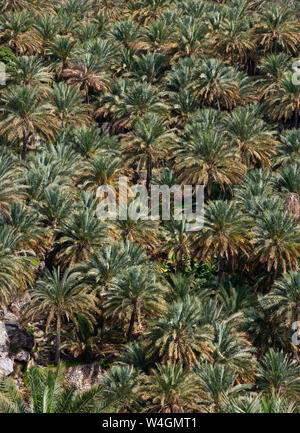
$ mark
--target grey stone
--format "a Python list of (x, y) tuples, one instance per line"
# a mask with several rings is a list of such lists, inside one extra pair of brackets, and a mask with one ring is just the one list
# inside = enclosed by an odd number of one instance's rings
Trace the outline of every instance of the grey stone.
[(14, 360), (25, 362), (28, 362), (30, 358), (30, 356), (29, 352), (25, 351), (26, 350), (22, 350), (20, 351), (15, 355), (14, 356)]
[(13, 371), (13, 361), (9, 358), (5, 357), (7, 358), (0, 358), (0, 378), (10, 375)]

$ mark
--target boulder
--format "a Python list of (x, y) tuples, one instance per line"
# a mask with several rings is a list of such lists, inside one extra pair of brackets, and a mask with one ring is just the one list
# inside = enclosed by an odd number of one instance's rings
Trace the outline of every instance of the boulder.
[(14, 368), (14, 364), (12, 360), (10, 358), (6, 357), (4, 358), (0, 358), (0, 379), (5, 376), (7, 376), (11, 374), (13, 372)]
[(78, 390), (83, 391), (88, 390), (91, 386), (100, 384), (102, 380), (102, 369), (99, 362), (83, 365), (79, 365), (71, 367), (66, 368), (65, 378), (70, 385), (74, 385)]
[(33, 349), (34, 345), (34, 338), (32, 334), (23, 329), (20, 329), (18, 323), (9, 322), (5, 324), (5, 325), (7, 332), (7, 333), (9, 337), (10, 347), (13, 351), (14, 352), (19, 352), (19, 349), (22, 349), (28, 352), (29, 352)]
[(30, 358), (30, 353), (24, 350), (19, 350), (14, 356), (14, 360), (24, 362), (28, 362)]
[(5, 325), (3, 322), (0, 322), (0, 380), (3, 376), (7, 376), (13, 372), (13, 368), (14, 366), (13, 362), (9, 357), (9, 340)]

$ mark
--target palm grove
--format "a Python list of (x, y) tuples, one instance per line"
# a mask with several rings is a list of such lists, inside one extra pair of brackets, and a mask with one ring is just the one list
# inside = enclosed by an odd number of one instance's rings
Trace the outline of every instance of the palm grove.
[[(24, 384), (17, 388), (14, 377), (2, 378), (0, 386), (0, 412), (299, 412), (300, 389), (299, 349), (292, 341), (292, 324), (299, 319), (300, 293), (300, 182), (300, 85), (295, 84), (295, 63), (300, 53), (300, 6), (298, 1), (103, 0), (77, 1), (2, 0), (0, 22), (0, 61), (6, 65), (6, 86), (0, 86), (0, 306), (7, 310), (16, 300), (27, 299), (19, 313), (19, 322), (35, 336), (44, 336), (35, 347), (35, 361), (17, 371)], [(205, 227), (196, 233), (185, 231), (185, 221), (160, 221), (144, 220), (100, 221), (96, 215), (96, 188), (105, 184), (116, 186), (120, 176), (127, 175), (133, 184), (144, 180), (148, 189), (153, 185), (197, 184), (205, 186)], [(104, 368), (101, 384), (82, 393), (64, 381), (64, 363), (100, 361)]]

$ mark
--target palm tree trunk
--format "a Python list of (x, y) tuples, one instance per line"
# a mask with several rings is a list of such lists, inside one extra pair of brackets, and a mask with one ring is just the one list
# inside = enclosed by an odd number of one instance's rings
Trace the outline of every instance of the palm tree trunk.
[(224, 274), (223, 265), (223, 261), (221, 255), (219, 255), (218, 260), (218, 285), (220, 286), (222, 283)]
[(152, 179), (152, 157), (153, 156), (149, 155), (147, 157), (147, 172), (146, 187), (149, 193), (150, 186)]
[(133, 310), (131, 315), (129, 327), (127, 333), (127, 341), (128, 343), (131, 339), (134, 326), (135, 320), (136, 322), (137, 310), (137, 300), (135, 300), (133, 306)]
[(25, 130), (23, 132), (23, 139), (22, 154), (21, 156), (23, 161), (24, 159), (25, 161), (27, 153), (27, 149), (29, 137), (29, 133)]
[(231, 48), (231, 59), (232, 67), (236, 66), (235, 65), (234, 54), (234, 50), (232, 46)]
[(61, 336), (61, 317), (59, 313), (57, 316), (56, 335), (56, 348), (55, 359), (55, 363), (57, 366), (60, 360), (60, 354)]
[(85, 100), (86, 98), (86, 104), (89, 104), (90, 103), (89, 96), (89, 91), (87, 87), (86, 91), (86, 95)]
[(294, 126), (297, 130), (298, 128), (298, 112), (297, 108), (294, 112)]

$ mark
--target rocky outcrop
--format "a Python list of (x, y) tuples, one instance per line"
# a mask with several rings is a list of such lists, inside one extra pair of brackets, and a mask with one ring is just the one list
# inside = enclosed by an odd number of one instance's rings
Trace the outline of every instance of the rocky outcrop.
[(15, 322), (6, 322), (5, 326), (9, 339), (9, 351), (11, 357), (18, 361), (28, 362), (30, 358), (30, 353), (34, 346), (34, 337), (28, 332), (26, 330), (20, 329), (19, 324)]
[(9, 356), (9, 348), (10, 346), (9, 339), (4, 322), (0, 322), (0, 379), (5, 376), (6, 376), (10, 375), (13, 371), (13, 369), (14, 365), (12, 360)]
[(68, 384), (76, 386), (77, 390), (83, 391), (88, 389), (92, 386), (101, 383), (102, 377), (102, 370), (99, 362), (95, 362), (95, 363), (83, 365), (78, 365), (73, 367), (69, 367), (66, 369), (65, 378)]

